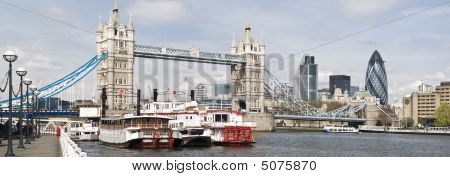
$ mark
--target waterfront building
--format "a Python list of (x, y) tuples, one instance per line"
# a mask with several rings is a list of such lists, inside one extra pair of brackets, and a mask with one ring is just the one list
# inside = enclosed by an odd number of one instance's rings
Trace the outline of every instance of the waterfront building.
[(434, 91), (434, 89), (432, 85), (426, 84), (422, 82), (418, 87), (418, 92), (421, 93), (430, 93)]
[(450, 104), (450, 82), (442, 82), (438, 87), (437, 85), (435, 91), (431, 92), (414, 92), (410, 95), (403, 98), (403, 112), (404, 110), (403, 117), (406, 118), (412, 118), (414, 122), (414, 126), (417, 126), (419, 123), (423, 125), (433, 125), (436, 119), (435, 112), (439, 106), (443, 103)]
[(344, 93), (345, 92), (350, 93), (351, 85), (351, 77), (346, 75), (330, 75), (329, 78), (329, 90), (332, 95), (334, 95), (335, 89), (338, 88)]
[(313, 101), (318, 100), (318, 66), (315, 62), (315, 57), (313, 56), (305, 55), (303, 58), (301, 66), (300, 64), (299, 73), (299, 95), (298, 95), (302, 100), (307, 101)]
[(350, 96), (354, 96), (355, 93), (361, 89), (357, 86), (350, 86)]
[(196, 86), (194, 91), (195, 95), (194, 99), (197, 101), (204, 100), (208, 99), (208, 92), (206, 84), (202, 83), (201, 83)]
[(328, 88), (323, 88), (319, 90), (318, 93), (320, 97), (320, 101), (324, 102), (329, 101), (330, 98), (331, 100), (331, 93), (330, 93)]
[(371, 94), (372, 95), (376, 97), (380, 100), (380, 104), (385, 105), (389, 104), (388, 103), (388, 84), (386, 71), (384, 63), (385, 63), (382, 58), (379, 52), (376, 50), (372, 55), (369, 61), (368, 66), (366, 72), (365, 87)]

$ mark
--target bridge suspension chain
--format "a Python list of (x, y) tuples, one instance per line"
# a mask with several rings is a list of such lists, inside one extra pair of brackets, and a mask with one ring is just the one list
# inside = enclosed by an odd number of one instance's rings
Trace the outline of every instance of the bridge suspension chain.
[(326, 117), (357, 117), (356, 113), (360, 111), (366, 107), (367, 103), (354, 104), (348, 103), (341, 107), (331, 111), (327, 112), (319, 108), (317, 108), (311, 105), (289, 92), (287, 86), (281, 83), (270, 71), (266, 69), (265, 72), (264, 83), (265, 91), (280, 105), (276, 105), (274, 110), (268, 110), (275, 114), (290, 114), (307, 116)]
[[(100, 57), (96, 55), (86, 63), (81, 66), (74, 71), (65, 76), (58, 80), (43, 87), (38, 89), (40, 93), (40, 98), (49, 98), (60, 93), (65, 90), (72, 87), (74, 85), (91, 73), (98, 65), (102, 61), (107, 58), (108, 52), (104, 52)], [(15, 101), (15, 105), (18, 105), (19, 101), (19, 96), (14, 96), (16, 97), (12, 99)], [(1, 104), (8, 102), (8, 100), (2, 100), (0, 103)], [(30, 93), (29, 95), (25, 95), (25, 97), (29, 97), (33, 96)]]

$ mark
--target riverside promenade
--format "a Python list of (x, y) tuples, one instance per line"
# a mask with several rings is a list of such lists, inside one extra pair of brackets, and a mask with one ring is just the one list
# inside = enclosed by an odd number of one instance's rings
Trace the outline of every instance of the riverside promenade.
[[(17, 149), (18, 144), (20, 140), (13, 140), (14, 155), (15, 153), (16, 157), (61, 157), (62, 155), (59, 140), (56, 136), (46, 135), (44, 135), (39, 138), (36, 138), (36, 140), (31, 142), (33, 144), (25, 144), (26, 149)], [(3, 139), (0, 145), (0, 157), (3, 157), (7, 150), (7, 145), (8, 141)]]

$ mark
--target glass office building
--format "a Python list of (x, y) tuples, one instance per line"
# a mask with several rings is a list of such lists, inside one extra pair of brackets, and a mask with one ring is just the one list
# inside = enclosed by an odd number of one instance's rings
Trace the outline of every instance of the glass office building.
[(300, 98), (305, 101), (311, 101), (318, 100), (318, 66), (319, 65), (315, 64), (315, 60), (314, 56), (309, 56), (307, 55), (303, 57), (302, 63), (299, 70), (300, 72), (299, 84), (300, 92)]
[(368, 90), (371, 94), (379, 99), (381, 104), (383, 105), (387, 105), (388, 103), (388, 87), (387, 76), (385, 67), (384, 62), (379, 52), (375, 51), (371, 57), (367, 67), (365, 85), (366, 90)]
[(329, 78), (329, 90), (331, 95), (334, 95), (335, 88), (340, 88), (342, 91), (343, 94), (345, 91), (349, 94), (350, 94), (351, 88), (351, 77), (346, 75), (330, 75)]

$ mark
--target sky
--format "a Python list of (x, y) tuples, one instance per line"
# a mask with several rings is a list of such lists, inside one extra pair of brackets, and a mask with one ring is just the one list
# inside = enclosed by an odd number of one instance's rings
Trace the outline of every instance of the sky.
[[(440, 0), (319, 0), (315, 1), (297, 0), (221, 0), (119, 0), (119, 11), (123, 22), (127, 23), (131, 13), (136, 31), (136, 44), (188, 49), (194, 46), (203, 51), (228, 53), (234, 32), (237, 40), (241, 39), (245, 24), (251, 24), (254, 37), (258, 39), (262, 32), (266, 46), (266, 61), (266, 65), (282, 82), (289, 82), (300, 62), (301, 57), (305, 54), (314, 55), (319, 66), (319, 88), (328, 88), (328, 75), (343, 74), (351, 76), (352, 85), (359, 86), (364, 80), (367, 64), (374, 50), (378, 50), (385, 61), (388, 77), (390, 102), (392, 103), (413, 92), (422, 81), (435, 86), (442, 81), (450, 80), (450, 7), (449, 3), (417, 13), (444, 1)], [(14, 0), (0, 0), (0, 22), (0, 53), (13, 49), (20, 57), (13, 67), (25, 67), (37, 86), (43, 86), (67, 74), (90, 59), (96, 54), (95, 32), (101, 15), (103, 22), (107, 21), (110, 12), (113, 7), (114, 0), (44, 0), (36, 1)], [(137, 79), (149, 81), (134, 83), (137, 87), (145, 89), (144, 94), (149, 95), (148, 88), (173, 89), (185, 82), (189, 87), (202, 82), (212, 82), (223, 83), (229, 80), (229, 68), (224, 66), (162, 61), (151, 61), (147, 59), (136, 59)], [(64, 93), (62, 97), (92, 98), (94, 79), (92, 75), (76, 86), (74, 90), (83, 90), (83, 92)], [(306, 51), (322, 44), (359, 32), (365, 31), (330, 44)], [(2, 79), (7, 70), (7, 63), (3, 61), (0, 64), (0, 74)], [(62, 24), (35, 14), (41, 14), (66, 23)], [(405, 16), (409, 17), (384, 25), (380, 25)], [(21, 7), (32, 11), (32, 13), (16, 7)], [(5, 98), (6, 94), (0, 94), (1, 99)], [(367, 31), (370, 27), (377, 27)]]

